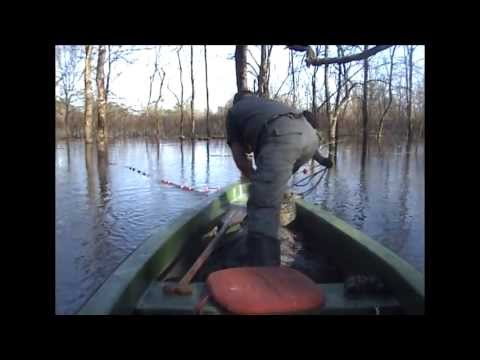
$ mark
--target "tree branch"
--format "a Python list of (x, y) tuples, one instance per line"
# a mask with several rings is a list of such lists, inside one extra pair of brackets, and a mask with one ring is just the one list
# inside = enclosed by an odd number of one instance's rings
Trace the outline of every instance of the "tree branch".
[(260, 66), (260, 64), (259, 64), (254, 56), (251, 51), (250, 48), (247, 48), (247, 50), (251, 57), (254, 61), (259, 68)]
[(251, 69), (253, 70), (255, 78), (256, 77), (258, 77), (258, 73), (254, 66), (248, 62), (247, 61), (247, 65), (250, 66)]
[(287, 48), (296, 51), (307, 51), (307, 61), (306, 59), (307, 66), (311, 65), (316, 66), (331, 64), (339, 64), (366, 59), (374, 55), (379, 52), (391, 47), (391, 45), (386, 45), (376, 46), (359, 53), (342, 57), (330, 58), (317, 58), (313, 49), (309, 46), (296, 45), (292, 45)]

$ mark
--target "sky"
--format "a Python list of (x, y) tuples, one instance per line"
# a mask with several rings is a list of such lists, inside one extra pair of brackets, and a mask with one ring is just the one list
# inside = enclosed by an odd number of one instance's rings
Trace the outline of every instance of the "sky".
[[(149, 85), (150, 77), (153, 72), (156, 53), (159, 47), (149, 46), (136, 46), (137, 50), (128, 57), (133, 63), (122, 61), (117, 62), (113, 67), (110, 88), (113, 93), (108, 100), (126, 105), (132, 109), (139, 111), (145, 107), (148, 101)], [(215, 112), (219, 106), (223, 106), (232, 98), (236, 91), (235, 63), (233, 57), (236, 45), (207, 45), (207, 51), (209, 96), (210, 110)], [(176, 99), (172, 92), (180, 98), (180, 75), (176, 50), (178, 46), (160, 46), (159, 67), (164, 69), (166, 74), (162, 94), (161, 108), (168, 109), (174, 108)], [(288, 74), (290, 51), (283, 45), (277, 45), (272, 49), (270, 84), (275, 91), (283, 84), (280, 94), (287, 92), (290, 86), (290, 82), (284, 80)], [(204, 58), (204, 47), (200, 45), (194, 45), (194, 61), (193, 65), (195, 90), (195, 111), (206, 111), (205, 63)], [(190, 108), (191, 84), (190, 45), (184, 45), (181, 51), (181, 58), (183, 71), (184, 99), (188, 109)], [(314, 67), (310, 67), (301, 73), (299, 94), (305, 104), (308, 99), (302, 95), (311, 91), (309, 85)], [(418, 46), (414, 53), (414, 62), (419, 65), (420, 70), (416, 75), (421, 80), (424, 64), (424, 46)], [(249, 45), (252, 55), (248, 54), (248, 61), (258, 69), (253, 58), (260, 62), (260, 46)], [(152, 91), (152, 101), (157, 98), (161, 80), (157, 78)], [(302, 65), (303, 53), (294, 53), (294, 63), (298, 66)], [(323, 65), (317, 70), (317, 80), (319, 84), (323, 84)], [(362, 68), (362, 61), (353, 62), (351, 74)], [(380, 61), (382, 57), (388, 56), (388, 49), (374, 56), (375, 61)], [(248, 74), (248, 86), (253, 89), (253, 75)], [(76, 88), (83, 89), (83, 77), (79, 77)], [(397, 48), (396, 56), (403, 56), (403, 48)], [(335, 56), (334, 45), (330, 49), (330, 56)], [(81, 99), (73, 103), (78, 106), (83, 106)], [(91, 63), (96, 66), (96, 56)], [(356, 78), (362, 78), (361, 70)], [(334, 87), (333, 77), (329, 82)], [(79, 62), (79, 67), (83, 68), (83, 62)]]

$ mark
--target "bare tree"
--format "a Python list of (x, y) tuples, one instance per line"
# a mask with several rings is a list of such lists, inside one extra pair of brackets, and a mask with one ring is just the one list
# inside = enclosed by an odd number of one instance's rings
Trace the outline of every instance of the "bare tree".
[(150, 117), (150, 109), (152, 93), (153, 85), (156, 73), (157, 73), (157, 59), (156, 57), (154, 67), (154, 71), (151, 76), (150, 74), (149, 81), (149, 92), (145, 113), (144, 132), (144, 136), (147, 136), (147, 128), (149, 123)]
[(61, 59), (62, 54), (62, 50), (61, 46), (55, 46), (55, 54), (56, 72), (55, 86), (58, 86), (62, 79), (62, 75), (60, 71), (56, 71), (61, 68), (62, 64)]
[(388, 74), (388, 101), (387, 105), (382, 113), (381, 117), (380, 117), (377, 135), (377, 139), (380, 139), (382, 137), (383, 127), (385, 117), (389, 110), (391, 106), (393, 98), (392, 89), (392, 81), (394, 62), (394, 56), (396, 48), (396, 46), (394, 46), (390, 52), (390, 66)]
[(406, 80), (406, 87), (407, 115), (407, 137), (409, 143), (412, 136), (412, 98), (413, 88), (412, 84), (413, 68), (413, 53), (416, 46), (406, 46), (405, 50), (406, 50), (405, 60)]
[(63, 119), (64, 123), (65, 134), (67, 141), (71, 137), (69, 119), (72, 102), (77, 98), (78, 92), (76, 88), (76, 84), (82, 74), (78, 70), (78, 59), (77, 48), (74, 46), (64, 46), (62, 50), (58, 45), (57, 57), (57, 85), (59, 85), (60, 95), (60, 99), (64, 106), (64, 115)]
[(105, 102), (108, 103), (108, 98), (110, 91), (110, 86), (111, 70), (113, 62), (111, 46), (109, 45), (107, 46), (108, 52), (108, 71), (106, 79), (105, 96)]
[(85, 91), (85, 143), (89, 144), (93, 143), (93, 96), (91, 74), (91, 58), (93, 47), (88, 44), (85, 48), (85, 69), (84, 73)]
[(156, 117), (156, 130), (157, 140), (161, 139), (160, 138), (160, 117), (158, 113), (158, 105), (161, 100), (162, 96), (162, 91), (166, 74), (163, 68), (161, 69), (162, 73), (160, 76), (160, 82), (159, 93), (157, 99), (156, 98), (154, 109)]
[(195, 97), (194, 82), (193, 63), (193, 53), (194, 55), (193, 45), (190, 46), (191, 54), (191, 80), (192, 88), (191, 107), (191, 112), (192, 130), (191, 137), (193, 141), (195, 138), (195, 127), (194, 108), (194, 95)]
[(291, 87), (292, 95), (292, 104), (294, 108), (296, 105), (296, 92), (295, 75), (294, 60), (293, 51), (291, 51), (290, 54), (290, 65), (292, 81), (292, 89)]
[[(317, 97), (316, 80), (317, 75), (318, 67), (314, 67), (313, 73), (312, 76), (312, 112), (318, 128), (317, 108), (317, 104), (316, 99)], [(316, 46), (316, 56), (318, 57), (320, 50), (320, 46)]]
[[(363, 94), (362, 109), (362, 113), (363, 135), (364, 141), (365, 141), (367, 137), (368, 117), (368, 58), (365, 58), (364, 61)], [(368, 50), (368, 45), (364, 45), (364, 52)]]
[[(337, 71), (335, 75), (336, 81), (336, 89), (334, 93), (329, 93), (328, 74), (328, 63), (325, 67), (326, 98), (324, 103), (327, 107), (327, 117), (329, 125), (329, 158), (336, 157), (337, 149), (338, 130), (339, 126), (339, 120), (343, 115), (349, 100), (352, 89), (358, 84), (354, 83), (350, 83), (348, 68), (344, 67), (343, 64), (336, 64)], [(343, 50), (342, 46), (337, 46), (337, 54), (343, 54)], [(330, 98), (335, 95), (335, 100), (333, 106), (333, 110), (330, 102)]]
[(269, 98), (269, 88), (270, 66), (270, 61), (271, 53), (274, 45), (267, 46), (269, 45), (261, 45), (261, 58), (259, 66), (258, 81), (258, 93), (260, 97)]
[[(332, 125), (332, 120), (330, 108), (330, 95), (328, 79), (329, 64), (325, 64), (324, 73), (324, 81), (325, 99), (326, 113), (327, 121), (329, 125), (329, 141), (330, 145), (334, 142), (335, 138), (335, 134)], [(325, 45), (324, 53), (326, 58), (328, 57), (329, 46)], [(329, 157), (331, 158), (332, 156), (331, 145), (329, 148)]]
[(247, 51), (247, 45), (237, 45), (235, 52), (236, 75), (237, 83), (237, 92), (248, 90), (247, 81), (247, 73), (246, 69), (247, 63), (246, 57)]
[(145, 114), (146, 120), (145, 118), (144, 134), (146, 137), (147, 133), (147, 126), (149, 126), (150, 120), (150, 113), (152, 101), (152, 95), (153, 87), (155, 80), (156, 76), (158, 75), (160, 82), (160, 86), (158, 96), (154, 103), (155, 127), (155, 134), (157, 143), (160, 137), (160, 119), (158, 113), (158, 105), (162, 97), (162, 92), (165, 76), (165, 72), (163, 69), (159, 69), (159, 64), (160, 52), (161, 48), (159, 45), (156, 49), (155, 56), (154, 69), (152, 74), (149, 78), (149, 94)]
[[(206, 107), (207, 105), (206, 114), (206, 120), (207, 134), (207, 138), (210, 139), (210, 135), (209, 116), (209, 97), (208, 78), (207, 58), (207, 48), (205, 44), (204, 47), (205, 67), (206, 91), (206, 100), (207, 102)], [(208, 150), (208, 146), (207, 144), (207, 148)]]
[(181, 94), (180, 101), (181, 118), (180, 125), (180, 138), (183, 139), (184, 137), (183, 133), (184, 115), (184, 110), (183, 112), (184, 107), (184, 103), (183, 82), (183, 77), (182, 66), (180, 56), (180, 52), (182, 48), (182, 46), (181, 46), (176, 50), (179, 65), (180, 75)]
[(106, 53), (106, 49), (104, 45), (100, 45), (99, 50), (97, 66), (97, 72), (96, 79), (98, 96), (97, 97), (98, 116), (97, 129), (97, 142), (99, 146), (103, 148), (107, 140), (106, 108), (105, 90), (104, 73), (104, 68)]
[(112, 74), (114, 64), (120, 62), (124, 62), (128, 64), (132, 64), (136, 61), (129, 56), (136, 51), (149, 50), (149, 47), (144, 48), (134, 47), (130, 47), (122, 45), (114, 46), (108, 44), (107, 49), (108, 56), (107, 58), (108, 70), (105, 76), (106, 80), (105, 93), (106, 102), (108, 105), (108, 100), (111, 95), (115, 95), (112, 91), (110, 87), (111, 80), (121, 75), (121, 72), (114, 74)]

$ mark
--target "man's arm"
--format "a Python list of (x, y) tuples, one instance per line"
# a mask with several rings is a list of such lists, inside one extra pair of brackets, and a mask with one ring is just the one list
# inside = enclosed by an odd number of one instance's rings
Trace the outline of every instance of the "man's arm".
[(250, 180), (254, 170), (252, 164), (251, 160), (247, 156), (245, 148), (238, 142), (232, 142), (230, 145), (232, 152), (233, 157), (236, 164), (238, 168), (244, 176)]

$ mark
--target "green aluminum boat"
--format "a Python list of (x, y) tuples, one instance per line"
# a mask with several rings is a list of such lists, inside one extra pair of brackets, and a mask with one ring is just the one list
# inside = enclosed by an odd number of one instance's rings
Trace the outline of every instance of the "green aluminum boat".
[[(297, 199), (295, 221), (288, 226), (302, 234), (302, 238), (310, 252), (321, 254), (329, 259), (328, 274), (308, 274), (324, 291), (326, 304), (320, 309), (303, 314), (335, 315), (424, 314), (424, 276), (391, 251), (330, 213), (317, 206)], [(192, 293), (188, 296), (164, 293), (163, 288), (166, 284), (174, 283), (186, 273), (205, 247), (205, 235), (221, 222), (226, 212), (233, 207), (245, 206), (248, 198), (248, 185), (236, 183), (209, 198), (197, 208), (189, 210), (168, 228), (151, 236), (121, 263), (111, 275), (78, 311), (78, 315), (112, 315), (116, 314), (147, 315), (192, 315), (197, 313), (195, 308), (206, 291), (205, 279), (208, 274), (208, 264), (193, 279), (191, 285)], [(366, 274), (380, 279), (386, 291), (361, 293), (353, 296), (346, 291), (347, 276), (352, 274)], [(202, 315), (230, 314), (210, 298), (202, 310)], [(225, 238), (238, 236), (238, 224), (226, 232)]]

